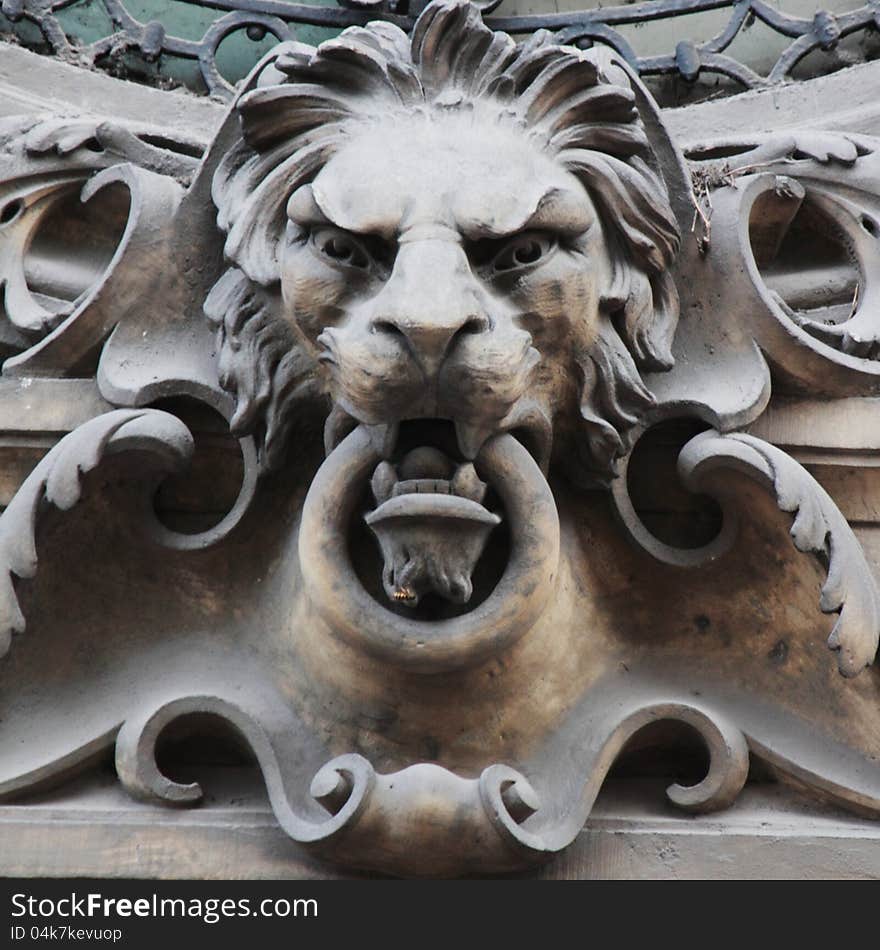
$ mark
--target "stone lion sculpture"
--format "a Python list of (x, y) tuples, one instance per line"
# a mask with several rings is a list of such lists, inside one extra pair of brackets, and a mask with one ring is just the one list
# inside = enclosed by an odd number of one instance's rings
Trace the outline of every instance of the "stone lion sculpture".
[[(489, 437), (504, 431), (516, 434), (543, 468), (559, 463), (578, 485), (607, 484), (629, 443), (627, 435), (653, 401), (639, 371), (669, 369), (678, 297), (668, 271), (679, 245), (677, 226), (640, 117), (628, 74), (610, 55), (558, 45), (544, 32), (521, 44), (484, 26), (477, 8), (461, 0), (443, 0), (427, 7), (410, 36), (386, 22), (351, 29), (317, 49), (288, 43), (238, 103), (244, 137), (219, 166), (212, 186), (229, 265), (204, 306), (220, 337), (221, 384), (237, 399), (232, 432), (256, 435), (264, 469), (278, 466), (305, 400), (329, 394), (333, 406), (324, 435), (328, 453), (353, 426), (363, 424), (385, 448), (386, 464), (372, 478), (377, 502), (410, 483), (480, 500), (483, 488), (469, 464)], [(461, 602), (470, 597), (469, 577), (443, 578), (443, 565), (409, 567), (410, 583), (392, 583), (386, 562), (386, 590), (398, 599), (416, 601), (414, 574), (432, 575), (428, 587)], [(411, 435), (402, 468), (390, 461), (408, 421), (451, 422), (457, 436)]]
[[(710, 768), (696, 784), (668, 786), (669, 802), (692, 813), (727, 807), (743, 789), (752, 761), (859, 812), (880, 813), (876, 669), (880, 603), (874, 568), (834, 498), (786, 451), (741, 428), (755, 422), (790, 434), (815, 418), (826, 434), (844, 418), (867, 420), (880, 371), (870, 356), (877, 312), (878, 150), (876, 140), (814, 133), (690, 150), (693, 178), (645, 89), (612, 54), (574, 49), (539, 33), (521, 44), (485, 27), (478, 9), (457, 0), (427, 5), (410, 36), (383, 22), (348, 31), (317, 49), (282, 43), (255, 68), (201, 159), (188, 143), (90, 118), (17, 119), (0, 127), (0, 283), (5, 282), (8, 357), (3, 366), (12, 481), (34, 463), (34, 448), (72, 426), (23, 479), (0, 517), (0, 683), (0, 796), (20, 795), (63, 779), (113, 747), (120, 783), (136, 797), (178, 805), (197, 802), (201, 787), (163, 775), (156, 751), (176, 734), (225, 723), (256, 757), (283, 833), (326, 860), (389, 874), (495, 874), (539, 865), (578, 838), (610, 766), (629, 751), (662, 751), (676, 722), (700, 737)], [(649, 532), (627, 491), (627, 466), (663, 491), (676, 487), (671, 471), (629, 447), (657, 421), (684, 417), (686, 432), (703, 427), (677, 454), (680, 485), (720, 500), (721, 530), (701, 547), (679, 548)], [(860, 265), (857, 300), (830, 307), (812, 257), (778, 277), (841, 318), (817, 336), (761, 275), (751, 243), (802, 248), (818, 227), (840, 227)], [(677, 223), (709, 203), (713, 227), (679, 245)], [(828, 469), (836, 492), (866, 440), (860, 434)], [(789, 401), (791, 379), (834, 395), (825, 400)], [(671, 353), (678, 312), (673, 266), (687, 319)], [(218, 503), (213, 480), (239, 490), (229, 507)], [(577, 487), (611, 486), (611, 504)], [(83, 204), (94, 227), (68, 227)]]

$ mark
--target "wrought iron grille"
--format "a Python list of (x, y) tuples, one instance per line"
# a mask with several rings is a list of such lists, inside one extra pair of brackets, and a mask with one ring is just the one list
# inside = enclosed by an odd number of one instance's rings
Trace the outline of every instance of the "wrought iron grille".
[[(479, 3), (489, 25), (516, 35), (546, 28), (556, 33), (560, 41), (585, 46), (600, 41), (618, 50), (643, 76), (677, 76), (689, 82), (704, 74), (724, 76), (746, 90), (770, 86), (789, 80), (796, 65), (812, 52), (833, 52), (845, 36), (874, 33), (880, 26), (880, 0), (870, 0), (864, 7), (842, 14), (819, 10), (810, 20), (786, 15), (761, 0), (658, 0), (580, 11), (504, 16), (501, 0)], [(133, 52), (148, 64), (167, 54), (196, 62), (207, 93), (229, 99), (234, 87), (218, 70), (217, 50), (226, 37), (243, 29), (256, 41), (270, 33), (279, 40), (297, 38), (297, 28), (310, 26), (336, 30), (378, 19), (388, 20), (408, 30), (428, 0), (337, 0), (335, 7), (275, 0), (181, 0), (188, 5), (218, 12), (200, 40), (171, 35), (159, 20), (140, 21), (130, 13), (123, 0), (100, 0), (113, 26), (113, 33), (83, 46), (70, 38), (57, 15), (79, 0), (2, 0), (0, 10), (10, 22), (28, 21), (37, 27), (50, 53), (90, 66), (101, 66), (107, 58)], [(725, 26), (717, 35), (702, 43), (681, 39), (668, 54), (639, 56), (620, 30), (627, 25), (669, 20), (727, 8), (731, 12)], [(729, 48), (745, 26), (757, 19), (781, 37), (790, 39), (767, 74), (763, 76), (730, 54)]]

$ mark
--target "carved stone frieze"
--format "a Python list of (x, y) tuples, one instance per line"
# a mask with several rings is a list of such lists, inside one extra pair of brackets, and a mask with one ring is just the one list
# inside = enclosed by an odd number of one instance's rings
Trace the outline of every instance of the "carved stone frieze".
[[(566, 848), (580, 832), (609, 770), (632, 747), (667, 748), (669, 722), (698, 736), (707, 753), (704, 778), (669, 784), (668, 801), (689, 812), (724, 809), (738, 797), (753, 765), (860, 813), (880, 813), (880, 682), (874, 662), (880, 626), (876, 565), (829, 488), (772, 429), (789, 399), (874, 401), (878, 373), (880, 190), (873, 137), (808, 131), (678, 147), (638, 78), (613, 50), (566, 47), (540, 31), (521, 43), (484, 25), (479, 8), (461, 0), (433, 0), (408, 34), (384, 21), (351, 28), (317, 48), (282, 42), (252, 71), (206, 150), (182, 132), (76, 118), (6, 119), (0, 127), (0, 402), (2, 431), (54, 434), (9, 490), (0, 534), (0, 794), (23, 799), (114, 750), (118, 779), (133, 796), (165, 805), (195, 805), (203, 791), (162, 769), (162, 742), (175, 728), (224, 729), (257, 761), (281, 829), (330, 863), (401, 875), (497, 873), (529, 868)], [(88, 418), (51, 422), (73, 387), (91, 387)], [(684, 532), (666, 529), (664, 515), (677, 497), (702, 512)], [(660, 459), (657, 433), (673, 432)]]

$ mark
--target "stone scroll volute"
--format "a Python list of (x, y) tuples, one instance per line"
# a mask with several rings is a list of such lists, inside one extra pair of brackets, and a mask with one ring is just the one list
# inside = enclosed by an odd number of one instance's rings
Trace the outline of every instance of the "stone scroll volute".
[[(880, 813), (880, 688), (875, 669), (880, 599), (869, 557), (830, 493), (784, 449), (746, 432), (777, 398), (812, 390), (824, 399), (875, 394), (877, 253), (870, 239), (879, 194), (873, 138), (820, 135), (678, 149), (646, 89), (613, 51), (562, 46), (543, 32), (520, 43), (485, 26), (479, 8), (461, 0), (434, 0), (408, 34), (383, 21), (348, 30), (317, 48), (282, 42), (253, 70), (201, 159), (186, 137), (72, 119), (9, 121), (0, 130), (0, 284), (4, 298), (2, 393), (50, 404), (87, 385), (95, 408), (23, 475), (0, 520), (0, 794), (25, 797), (114, 750), (118, 779), (135, 797), (163, 804), (195, 805), (202, 788), (170, 779), (156, 761), (163, 731), (188, 716), (225, 721), (258, 761), (280, 828), (320, 858), (343, 866), (402, 875), (454, 875), (522, 870), (553, 857), (576, 838), (608, 773), (632, 739), (660, 720), (685, 725), (709, 753), (703, 779), (667, 789), (671, 804), (695, 813), (729, 807), (757, 761), (844, 806)], [(720, 506), (718, 522), (699, 544), (682, 545), (655, 528), (633, 492), (653, 430), (674, 420), (688, 429), (671, 482)], [(822, 215), (846, 237), (858, 296), (848, 314), (798, 311), (793, 275), (773, 264)], [(75, 212), (93, 237), (89, 253), (51, 255), (44, 227)], [(171, 518), (161, 499), (223, 495), (211, 518)], [(756, 202), (776, 228), (754, 226)], [(211, 418), (207, 443), (197, 421)]]

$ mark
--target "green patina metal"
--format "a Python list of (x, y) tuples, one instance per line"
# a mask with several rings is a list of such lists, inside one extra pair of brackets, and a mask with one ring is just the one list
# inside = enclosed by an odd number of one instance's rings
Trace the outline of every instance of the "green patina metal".
[[(646, 79), (655, 97), (665, 105), (805, 78), (877, 57), (880, 52), (880, 0), (618, 0), (608, 5), (601, 0), (475, 0), (493, 27), (521, 37), (541, 27), (554, 31), (560, 42), (586, 45), (608, 43)], [(337, 34), (341, 28), (381, 17), (409, 30), (425, 0), (0, 0), (0, 36), (12, 37), (27, 46), (80, 65), (163, 86), (181, 85), (229, 100), (234, 86), (279, 39), (293, 38), (314, 45)]]
[[(115, 74), (171, 87), (181, 85), (203, 93), (205, 88), (196, 61), (164, 52), (154, 63), (135, 52), (119, 51), (100, 64), (103, 68)], [(199, 40), (223, 12), (183, 0), (125, 0), (125, 7), (132, 16), (144, 23), (159, 21), (168, 33), (186, 39)], [(234, 84), (245, 76), (253, 66), (277, 41), (271, 34), (252, 28), (237, 30), (220, 44), (216, 57), (217, 68), (226, 80)], [(101, 0), (78, 0), (55, 14), (72, 45), (86, 45), (114, 33), (114, 26)], [(42, 52), (50, 51), (38, 27), (27, 20), (12, 21), (0, 12), (0, 35), (13, 36), (24, 45)], [(339, 30), (303, 25), (290, 27), (297, 40), (314, 45), (337, 34)], [(314, 6), (336, 6), (335, 0), (302, 0)]]

